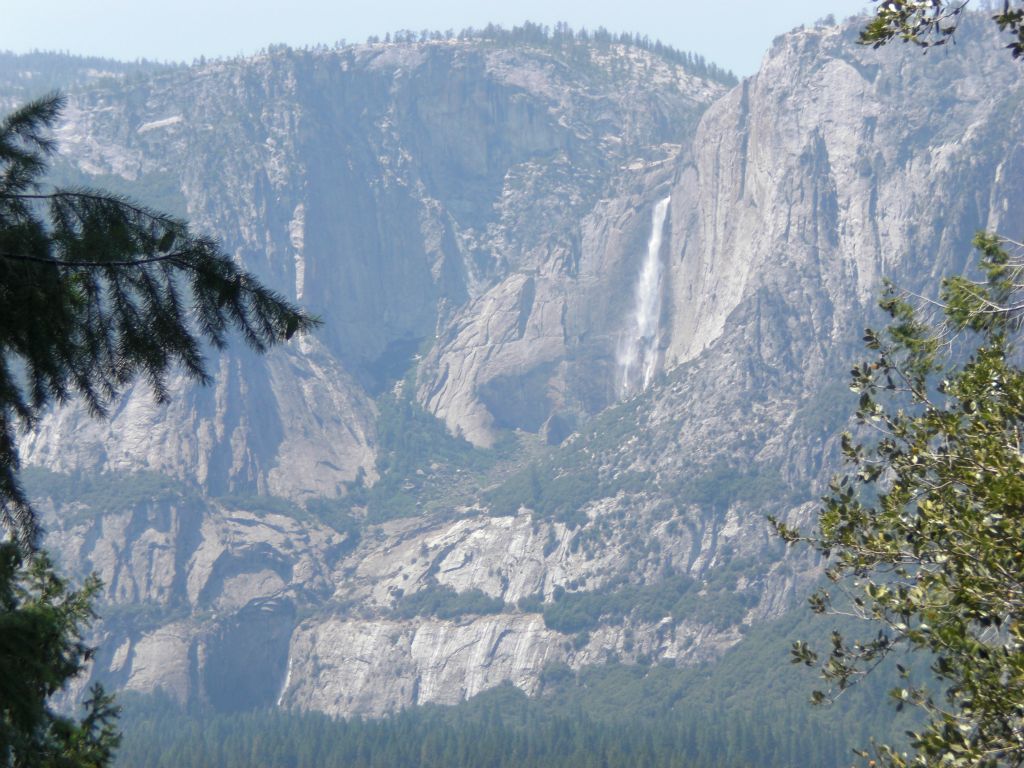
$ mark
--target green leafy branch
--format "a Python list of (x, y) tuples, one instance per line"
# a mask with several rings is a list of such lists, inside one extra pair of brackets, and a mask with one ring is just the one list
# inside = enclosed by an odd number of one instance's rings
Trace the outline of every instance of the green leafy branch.
[[(953, 2), (942, 0), (878, 0), (878, 6), (873, 17), (861, 32), (859, 42), (877, 48), (897, 39), (926, 49), (944, 45), (953, 40), (963, 15), (971, 0), (957, 0)], [(991, 17), (1002, 32), (1009, 32), (1014, 38), (1007, 46), (1014, 60), (1024, 55), (1024, 8), (1014, 7), (1009, 0), (1004, 0), (1002, 9)]]
[[(906, 668), (898, 666), (902, 684), (891, 692), (898, 706), (915, 705), (927, 716), (926, 727), (908, 734), (916, 753), (909, 758), (882, 744), (874, 753), (881, 764), (893, 766), (995, 766), (1024, 764), (1024, 513), (1024, 372), (1015, 362), (1013, 343), (1021, 324), (1021, 259), (1008, 253), (1009, 242), (986, 234), (976, 237), (984, 280), (973, 281), (961, 275), (944, 281), (940, 302), (942, 318), (934, 321), (906, 295), (889, 286), (880, 303), (893, 320), (884, 335), (868, 330), (864, 341), (876, 359), (853, 367), (850, 387), (860, 395), (856, 416), (867, 442), (845, 433), (841, 446), (850, 471), (834, 479), (820, 509), (818, 530), (810, 535), (776, 522), (776, 528), (787, 542), (809, 544), (827, 560), (826, 575), (836, 587), (819, 591), (809, 600), (816, 613), (846, 612), (875, 623), (880, 628), (872, 637), (852, 641), (834, 632), (829, 650), (823, 654), (798, 641), (793, 648), (793, 662), (818, 667), (830, 689), (813, 693), (815, 703), (832, 701), (898, 649), (928, 653), (941, 694), (912, 682)], [(829, 590), (837, 588), (846, 597), (838, 602)]]

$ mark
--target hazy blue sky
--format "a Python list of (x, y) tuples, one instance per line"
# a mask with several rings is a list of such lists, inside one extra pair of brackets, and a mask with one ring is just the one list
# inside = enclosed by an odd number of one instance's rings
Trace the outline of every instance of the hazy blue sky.
[(694, 51), (741, 75), (753, 73), (773, 37), (803, 23), (810, 23), (831, 13), (841, 19), (870, 7), (868, 0), (617, 0), (520, 0), (516, 2), (481, 0), (243, 0), (4, 0), (0, 22), (0, 51), (58, 50), (124, 59), (192, 60), (200, 55), (215, 56), (251, 53), (271, 43), (304, 44), (365, 41), (366, 37), (402, 29), (456, 29), (485, 26), (490, 21), (510, 27), (527, 19), (544, 24), (566, 21), (574, 28), (604, 26), (613, 31), (639, 32), (685, 50)]

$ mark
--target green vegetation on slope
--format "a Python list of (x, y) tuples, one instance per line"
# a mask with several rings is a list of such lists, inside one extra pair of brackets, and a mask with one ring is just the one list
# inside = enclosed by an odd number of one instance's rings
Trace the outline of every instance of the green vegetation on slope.
[(441, 619), (454, 619), (468, 615), (483, 615), (499, 613), (506, 609), (505, 603), (499, 598), (492, 597), (477, 589), (458, 592), (448, 586), (434, 584), (410, 594), (401, 596), (395, 608), (396, 618), (406, 619), (418, 616), (434, 616)]
[(62, 519), (65, 526), (103, 515), (130, 511), (142, 504), (158, 504), (174, 502), (201, 503), (195, 489), (183, 482), (152, 471), (66, 474), (54, 472), (40, 467), (26, 467), (21, 474), (28, 495), (33, 499), (47, 498), (65, 510), (73, 508), (75, 512), (64, 515)]
[(365, 511), (365, 521), (370, 524), (435, 512), (449, 513), (454, 506), (472, 499), (483, 478), (499, 461), (511, 457), (517, 447), (515, 438), (510, 436), (491, 450), (478, 449), (462, 437), (450, 434), (444, 423), (428, 412), (413, 399), (413, 375), (409, 374), (392, 389), (379, 397), (377, 426), (378, 452), (376, 469), (380, 479), (369, 487), (362, 472), (347, 487), (347, 496), (335, 503), (338, 509), (346, 512), (360, 508)]

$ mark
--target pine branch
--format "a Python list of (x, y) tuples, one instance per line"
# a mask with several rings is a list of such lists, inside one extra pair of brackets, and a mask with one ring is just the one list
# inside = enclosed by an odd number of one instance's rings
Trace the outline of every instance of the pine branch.
[(189, 255), (189, 251), (180, 250), (158, 256), (124, 260), (100, 261), (68, 261), (46, 257), (39, 257), (0, 251), (0, 258), (19, 261), (43, 264), (57, 268), (102, 268), (109, 267), (124, 268), (137, 267), (164, 262), (168, 262), (187, 270), (192, 266), (181, 258)]
[(149, 384), (158, 403), (168, 400), (167, 376), (176, 366), (197, 383), (210, 383), (201, 352), (202, 341), (223, 348), (229, 327), (239, 332), (248, 345), (259, 352), (317, 326), (320, 322), (240, 268), (211, 239), (190, 234), (185, 222), (115, 195), (87, 189), (34, 192), (55, 144), (45, 134), (58, 115), (64, 99), (54, 95), (32, 103), (0, 121), (0, 523), (30, 549), (38, 542), (38, 522), (18, 482), (18, 456), (14, 432), (16, 422), (30, 428), (49, 405), (79, 394), (95, 417), (103, 417), (119, 390), (140, 376)]

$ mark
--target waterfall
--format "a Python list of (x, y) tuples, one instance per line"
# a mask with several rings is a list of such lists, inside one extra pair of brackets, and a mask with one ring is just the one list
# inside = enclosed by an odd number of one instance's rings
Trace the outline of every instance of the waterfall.
[(652, 213), (651, 233), (648, 240), (646, 254), (634, 292), (634, 310), (630, 316), (626, 330), (620, 338), (617, 358), (622, 396), (646, 389), (657, 371), (660, 354), (660, 319), (662, 308), (663, 265), (660, 257), (664, 228), (670, 197), (666, 197), (656, 204)]

